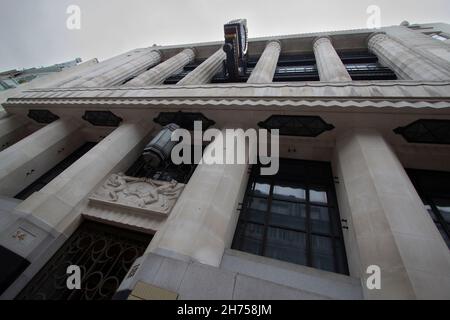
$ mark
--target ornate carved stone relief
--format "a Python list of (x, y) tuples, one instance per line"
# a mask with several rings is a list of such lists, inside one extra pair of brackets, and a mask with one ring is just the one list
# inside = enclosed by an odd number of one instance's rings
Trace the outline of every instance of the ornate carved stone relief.
[(174, 180), (170, 182), (155, 180), (148, 178), (138, 178), (124, 175), (122, 172), (115, 174), (111, 174), (105, 182), (89, 199), (92, 204), (100, 204), (108, 206), (125, 208), (136, 212), (152, 214), (156, 214), (164, 216), (168, 215), (183, 190), (184, 185)]

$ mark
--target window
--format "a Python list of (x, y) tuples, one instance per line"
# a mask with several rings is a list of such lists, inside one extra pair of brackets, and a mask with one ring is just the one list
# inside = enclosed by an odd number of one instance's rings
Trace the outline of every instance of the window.
[(286, 159), (280, 159), (280, 170), (275, 176), (259, 176), (259, 165), (253, 166), (232, 246), (235, 249), (272, 258), (334, 272), (348, 274), (348, 270), (331, 170), (329, 163)]
[(448, 247), (450, 248), (450, 172), (431, 171), (407, 169), (407, 172), (422, 200), (427, 210), (445, 241)]
[(348, 72), (352, 79), (353, 80), (393, 80), (397, 79), (395, 73), (387, 67), (381, 65), (378, 61), (377, 56), (367, 51), (363, 51), (359, 52), (340, 52), (338, 53)]
[(434, 33), (430, 34), (431, 38), (441, 41), (445, 41), (449, 39), (449, 38), (444, 35), (445, 34), (439, 33)]

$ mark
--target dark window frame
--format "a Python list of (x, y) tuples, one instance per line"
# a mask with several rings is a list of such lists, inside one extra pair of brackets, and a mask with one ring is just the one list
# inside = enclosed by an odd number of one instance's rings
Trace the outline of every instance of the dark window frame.
[[(338, 273), (349, 274), (340, 218), (332, 174), (330, 164), (326, 162), (286, 159), (280, 159), (280, 167), (284, 164), (294, 168), (297, 165), (302, 165), (306, 167), (317, 166), (317, 168), (324, 167), (329, 167), (329, 173), (328, 177), (317, 177), (308, 181), (300, 180), (296, 177), (289, 176), (286, 172), (272, 176), (260, 176), (259, 172), (260, 165), (255, 165), (252, 167), (233, 241), (232, 248), (243, 251), (244, 241), (240, 234), (245, 232), (245, 229), (249, 223), (263, 227), (263, 234), (258, 253), (252, 253), (262, 256), (271, 257), (267, 255), (268, 236), (269, 228), (275, 228), (303, 234), (306, 242), (305, 251), (306, 262), (304, 265), (315, 268), (313, 254), (312, 241), (314, 236), (321, 237), (325, 237), (331, 241), (332, 247), (333, 270), (325, 270)], [(304, 228), (295, 227), (283, 225), (271, 221), (274, 215), (272, 208), (273, 200), (288, 203), (295, 203), (304, 206), (305, 211)], [(327, 208), (328, 212), (329, 226), (328, 233), (312, 230), (311, 207), (316, 207)], [(274, 197), (273, 190), (276, 185), (304, 187), (305, 193), (305, 198), (293, 200), (281, 199)], [(264, 212), (264, 222), (258, 222), (248, 217), (253, 198), (254, 199), (265, 199), (267, 202)], [(326, 192), (328, 202), (327, 204), (311, 201), (310, 196), (310, 190), (321, 190)], [(269, 183), (270, 187), (268, 196), (255, 195), (254, 190), (257, 182), (264, 183)], [(291, 263), (296, 263), (296, 262), (285, 260)]]
[[(446, 183), (439, 184), (437, 177), (446, 180), (450, 182), (450, 172), (429, 170), (411, 169), (405, 169), (416, 190), (423, 202), (425, 207), (429, 206), (432, 212), (427, 210), (436, 226), (443, 237), (449, 249), (450, 249), (450, 220), (448, 223), (442, 215), (435, 201), (436, 198), (448, 200), (450, 203), (450, 188), (446, 190), (442, 185), (446, 185)], [(433, 180), (434, 186), (431, 188), (425, 186), (426, 183), (425, 179), (431, 179), (427, 181)], [(441, 227), (444, 234), (444, 236), (439, 228), (439, 227)], [(437, 218), (433, 219), (433, 214)]]

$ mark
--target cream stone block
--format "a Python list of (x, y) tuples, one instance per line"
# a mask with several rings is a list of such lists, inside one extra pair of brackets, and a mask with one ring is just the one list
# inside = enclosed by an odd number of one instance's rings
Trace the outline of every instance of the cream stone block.
[(4, 118), (0, 118), (0, 151), (1, 151), (10, 146), (24, 137), (26, 136), (27, 130), (26, 126), (30, 121), (29, 119), (22, 117), (18, 115), (12, 115)]
[[(338, 189), (339, 200), (348, 204), (344, 207), (345, 215), (349, 217), (349, 230), (343, 231), (349, 239), (349, 232), (357, 244), (351, 246), (351, 250), (359, 250), (350, 254), (355, 261), (359, 261), (360, 271), (365, 297), (369, 299), (407, 299), (433, 296), (438, 299), (443, 297), (438, 291), (420, 292), (416, 288), (423, 288), (422, 284), (414, 282), (422, 280), (409, 276), (414, 272), (419, 271), (443, 277), (450, 277), (450, 255), (447, 247), (424, 207), (420, 198), (392, 149), (385, 141), (382, 135), (372, 129), (354, 129), (338, 137), (337, 144), (335, 166), (340, 175)], [(371, 264), (381, 267), (382, 290), (368, 290), (364, 283), (367, 277), (366, 268)]]
[(224, 250), (230, 243), (236, 224), (238, 216), (237, 207), (243, 196), (248, 177), (248, 164), (216, 164), (208, 165), (203, 163), (198, 165), (194, 173), (174, 207), (165, 225), (156, 234), (146, 251), (162, 254), (166, 253), (188, 257), (197, 262), (214, 266), (219, 266)]
[(434, 300), (438, 299), (443, 300), (450, 300), (450, 292), (448, 289), (450, 286), (450, 277), (446, 276), (438, 276), (427, 272), (423, 272), (418, 270), (409, 270), (409, 276), (412, 280), (415, 286), (415, 290), (418, 294), (418, 298), (421, 299)]

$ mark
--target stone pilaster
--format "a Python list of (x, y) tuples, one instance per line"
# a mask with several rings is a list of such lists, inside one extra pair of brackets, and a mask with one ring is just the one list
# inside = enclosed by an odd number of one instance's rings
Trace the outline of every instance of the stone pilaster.
[(112, 172), (118, 172), (126, 170), (137, 158), (142, 151), (144, 146), (148, 142), (153, 124), (143, 123), (123, 123), (93, 148), (43, 188), (21, 203), (16, 209), (21, 212), (30, 214), (51, 226), (58, 232), (64, 232), (75, 217), (69, 216), (88, 195), (100, 183)]
[[(338, 137), (334, 170), (340, 181), (336, 185), (341, 216), (349, 227), (343, 230), (344, 234), (351, 275), (361, 277), (363, 292), (366, 299), (450, 299), (450, 253), (448, 249), (396, 155), (381, 134), (371, 129), (355, 129)], [(368, 277), (367, 268), (372, 265), (379, 266), (381, 271), (381, 289), (370, 289), (365, 285)]]
[(320, 37), (315, 39), (313, 46), (314, 52), (315, 57), (320, 79), (320, 81), (336, 82), (345, 81), (352, 81), (352, 80), (343, 63), (334, 48), (329, 37)]
[(66, 84), (62, 85), (62, 87), (104, 87), (122, 84), (122, 82), (133, 76), (141, 73), (160, 62), (161, 58), (160, 52), (155, 50), (144, 50), (136, 53), (132, 53), (112, 63), (106, 64), (104, 67), (89, 73), (76, 80), (70, 82)]
[(195, 54), (194, 49), (186, 49), (181, 52), (167, 60), (161, 63), (155, 67), (139, 75), (125, 84), (125, 86), (140, 86), (159, 85), (163, 83), (167, 78), (176, 73), (186, 65), (194, 60)]
[(60, 119), (42, 128), (8, 148), (0, 152), (0, 195), (12, 197), (22, 190), (70, 154), (84, 142), (77, 131), (82, 127), (82, 122), (71, 118), (69, 119)]
[(191, 72), (178, 82), (177, 85), (198, 85), (205, 84), (209, 83), (215, 74), (222, 68), (226, 55), (222, 48), (221, 48), (212, 55)]
[[(225, 248), (230, 245), (233, 237), (238, 217), (237, 206), (242, 199), (247, 184), (248, 174), (248, 164), (209, 164), (201, 163), (197, 167), (173, 209), (165, 225), (155, 235), (147, 251), (175, 258), (191, 260), (218, 267), (221, 261)], [(208, 153), (208, 148), (216, 148), (217, 143), (215, 139), (207, 148), (204, 153)], [(239, 147), (243, 147), (244, 141), (237, 139)]]
[(259, 59), (256, 65), (248, 79), (247, 83), (271, 83), (273, 79), (275, 73), (278, 60), (281, 50), (281, 46), (279, 41), (270, 41), (266, 46), (263, 53)]
[(373, 33), (368, 40), (368, 49), (377, 56), (381, 64), (386, 66), (393, 70), (399, 79), (414, 80), (422, 80), (433, 81), (446, 80), (450, 79), (450, 73), (446, 70), (438, 66), (433, 64), (399, 42), (393, 39), (384, 33)]
[(4, 118), (0, 118), (0, 151), (12, 145), (27, 135), (27, 125), (30, 121), (26, 118), (15, 115), (11, 115)]

